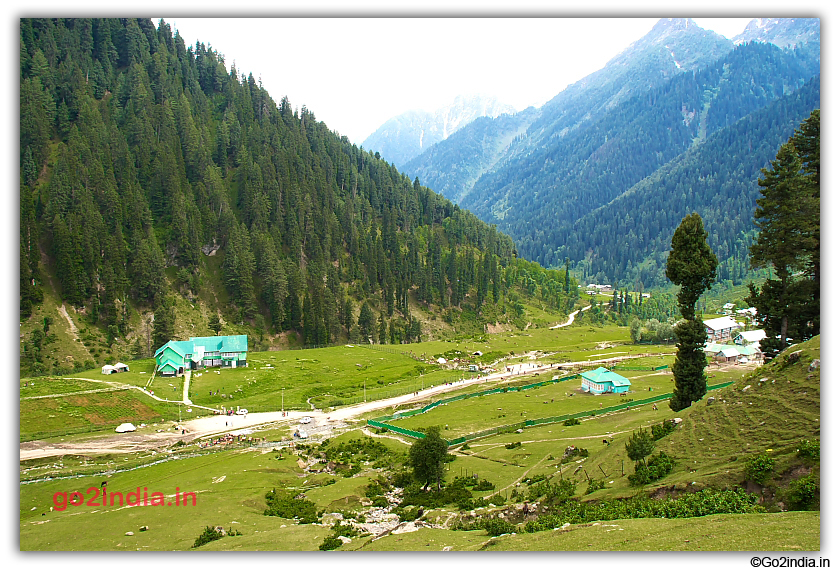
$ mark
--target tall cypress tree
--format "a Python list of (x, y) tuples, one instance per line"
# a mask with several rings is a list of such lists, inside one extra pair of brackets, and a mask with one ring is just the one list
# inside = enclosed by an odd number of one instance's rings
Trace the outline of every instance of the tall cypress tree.
[(672, 248), (667, 259), (666, 277), (680, 287), (677, 298), (683, 320), (673, 328), (677, 339), (677, 353), (673, 368), (675, 384), (674, 394), (669, 405), (675, 411), (682, 410), (701, 398), (706, 392), (706, 359), (703, 349), (706, 339), (705, 327), (694, 308), (701, 294), (711, 286), (715, 278), (718, 261), (707, 242), (708, 233), (704, 228), (702, 218), (695, 212), (685, 217), (672, 237)]

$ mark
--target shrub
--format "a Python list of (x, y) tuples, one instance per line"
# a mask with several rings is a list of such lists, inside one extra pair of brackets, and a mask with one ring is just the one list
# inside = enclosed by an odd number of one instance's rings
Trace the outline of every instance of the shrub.
[(316, 523), (318, 519), (315, 503), (306, 499), (296, 498), (286, 491), (279, 491), (273, 490), (265, 494), (267, 506), (263, 514), (267, 516), (276, 516), (284, 518), (297, 519), (300, 524)]
[(335, 536), (327, 536), (324, 540), (319, 547), (319, 550), (326, 551), (333, 550), (342, 546), (343, 542)]
[(819, 491), (819, 482), (812, 472), (811, 474), (794, 480), (790, 482), (786, 495), (787, 501), (787, 506), (792, 510), (808, 510), (815, 506), (818, 499)]
[(627, 453), (630, 459), (634, 461), (641, 461), (646, 457), (652, 453), (655, 446), (654, 439), (645, 431), (640, 429), (633, 434), (625, 445)]
[(514, 449), (521, 446), (521, 442), (510, 442), (512, 443), (505, 444), (505, 448), (508, 449)]
[(820, 459), (820, 440), (804, 440), (800, 442), (797, 452), (798, 456), (805, 459), (816, 460)]
[(498, 506), (504, 505), (506, 503), (506, 499), (501, 495), (497, 493), (489, 498), (487, 501), (490, 505), (491, 504)]
[(422, 511), (422, 507), (416, 507), (408, 508), (398, 507), (391, 511), (398, 516), (400, 521), (403, 522), (416, 520), (421, 515)]
[(677, 424), (671, 419), (667, 419), (662, 421), (662, 425), (656, 424), (651, 427), (651, 434), (654, 441), (662, 438), (666, 436), (670, 433), (675, 429)]
[(564, 426), (571, 426), (580, 425), (580, 420), (576, 418), (572, 418), (565, 420), (563, 423)]
[(764, 452), (747, 460), (745, 467), (745, 476), (748, 481), (752, 481), (760, 485), (764, 485), (769, 479), (772, 474), (775, 463), (774, 459), (770, 457)]
[(635, 469), (635, 473), (628, 476), (628, 481), (633, 485), (644, 485), (663, 478), (672, 471), (676, 461), (661, 451), (658, 456), (654, 456), (646, 462), (640, 461), (636, 463)]
[(474, 491), (487, 491), (492, 490), (496, 487), (494, 484), (485, 479), (480, 480), (473, 488)]
[(764, 507), (757, 505), (757, 496), (747, 493), (740, 488), (730, 490), (704, 489), (695, 493), (687, 493), (676, 498), (655, 499), (642, 495), (627, 499), (610, 499), (594, 502), (581, 502), (577, 500), (571, 500), (560, 503), (554, 514), (541, 515), (530, 524), (524, 525), (524, 532), (535, 532), (560, 527), (563, 523), (578, 524), (597, 521), (638, 518), (684, 518), (705, 516), (715, 514), (728, 514), (766, 512)]
[(224, 536), (224, 532), (215, 530), (212, 526), (206, 526), (202, 534), (197, 537), (193, 545), (193, 548), (197, 548), (212, 541), (220, 539)]
[(484, 527), (489, 536), (498, 536), (504, 534), (509, 534), (516, 531), (516, 526), (503, 519), (489, 519), (484, 523)]
[(590, 494), (598, 490), (605, 488), (606, 484), (604, 480), (590, 479), (588, 483), (587, 488), (585, 494)]

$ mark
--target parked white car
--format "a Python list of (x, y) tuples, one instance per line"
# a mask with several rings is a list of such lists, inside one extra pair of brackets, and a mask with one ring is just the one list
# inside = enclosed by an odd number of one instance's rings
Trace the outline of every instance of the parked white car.
[(312, 418), (308, 416), (302, 417), (299, 423), (302, 424), (308, 424), (312, 422)]
[(237, 410), (236, 414), (239, 415), (246, 415), (248, 414), (248, 410), (244, 408), (241, 408)]

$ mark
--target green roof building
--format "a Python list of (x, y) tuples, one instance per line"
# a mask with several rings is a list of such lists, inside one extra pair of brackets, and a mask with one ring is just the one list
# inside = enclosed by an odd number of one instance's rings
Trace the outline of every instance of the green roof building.
[(612, 393), (627, 393), (631, 384), (628, 379), (603, 367), (581, 373), (582, 383), (581, 387), (583, 391), (595, 394)]
[(234, 335), (230, 336), (193, 337), (186, 341), (177, 341), (171, 340), (155, 351), (157, 370), (162, 376), (179, 376), (187, 370), (193, 370), (205, 367), (228, 367), (233, 368), (247, 366), (247, 352), (248, 348), (247, 335)]

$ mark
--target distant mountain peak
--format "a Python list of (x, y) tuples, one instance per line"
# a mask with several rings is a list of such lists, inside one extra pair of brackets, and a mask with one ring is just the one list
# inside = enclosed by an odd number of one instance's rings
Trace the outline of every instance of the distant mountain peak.
[(464, 126), (479, 117), (495, 118), (503, 114), (514, 114), (517, 110), (512, 106), (501, 103), (493, 96), (478, 94), (457, 95), (453, 102), (437, 109), (433, 112), (419, 111), (410, 111), (392, 118), (382, 125), (361, 144), (364, 148), (377, 151), (387, 160), (401, 166), (434, 144), (447, 138)]
[(773, 44), (784, 49), (810, 42), (820, 42), (820, 18), (757, 18), (752, 20), (741, 34), (733, 38), (733, 42), (738, 45), (754, 41)]

